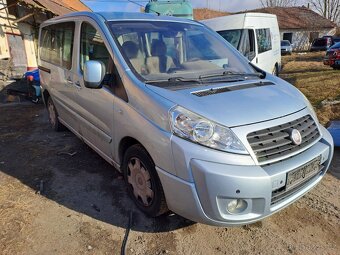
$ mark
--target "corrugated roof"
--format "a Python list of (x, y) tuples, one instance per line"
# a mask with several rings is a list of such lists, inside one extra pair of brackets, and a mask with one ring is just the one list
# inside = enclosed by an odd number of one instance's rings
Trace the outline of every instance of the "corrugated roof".
[(335, 23), (323, 17), (317, 13), (312, 10), (303, 6), (301, 7), (280, 7), (264, 8), (246, 11), (249, 12), (254, 12), (274, 14), (277, 15), (280, 29), (304, 29), (327, 28), (334, 28), (338, 26)]
[(20, 0), (21, 2), (25, 2), (26, 4), (31, 5), (35, 7), (40, 7), (48, 10), (53, 13), (57, 15), (63, 15), (71, 12), (82, 11), (90, 11), (90, 9), (79, 0)]
[(91, 11), (88, 7), (79, 0), (60, 0), (55, 2), (59, 2), (63, 4), (65, 5), (63, 6), (67, 6), (72, 9), (76, 11)]

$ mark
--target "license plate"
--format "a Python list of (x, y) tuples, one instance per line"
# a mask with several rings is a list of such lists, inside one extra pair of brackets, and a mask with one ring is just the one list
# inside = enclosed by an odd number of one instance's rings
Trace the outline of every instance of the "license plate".
[(292, 189), (302, 183), (306, 181), (315, 175), (320, 171), (321, 157), (322, 156), (320, 156), (315, 159), (304, 165), (288, 173), (287, 175), (286, 190), (288, 190)]

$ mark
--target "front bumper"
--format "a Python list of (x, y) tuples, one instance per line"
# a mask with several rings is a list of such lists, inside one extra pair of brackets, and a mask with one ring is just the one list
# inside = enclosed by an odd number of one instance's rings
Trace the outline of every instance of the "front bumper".
[[(185, 180), (170, 174), (159, 168), (157, 169), (165, 194), (169, 209), (182, 216), (191, 220), (211, 225), (224, 226), (237, 226), (252, 223), (262, 219), (284, 208), (298, 199), (314, 187), (322, 178), (326, 172), (330, 164), (333, 154), (333, 142), (331, 137), (326, 129), (321, 128), (323, 138), (307, 150), (301, 153), (283, 161), (264, 166), (256, 165), (235, 165), (224, 163), (216, 163), (212, 160), (206, 160), (206, 158), (192, 157), (188, 166), (192, 175), (192, 179)], [(318, 156), (321, 156), (321, 162), (323, 169), (315, 176), (310, 179), (293, 192), (276, 203), (272, 204), (272, 193), (277, 187), (282, 180), (285, 183), (287, 173), (303, 165)], [(226, 210), (226, 206), (229, 201), (237, 198), (242, 199), (246, 201), (248, 206), (246, 210), (240, 214), (231, 214)]]

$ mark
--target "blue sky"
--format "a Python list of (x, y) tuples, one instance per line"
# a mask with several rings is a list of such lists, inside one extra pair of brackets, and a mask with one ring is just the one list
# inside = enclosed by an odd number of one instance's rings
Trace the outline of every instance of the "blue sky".
[[(261, 7), (259, 0), (191, 0), (192, 4), (193, 4), (194, 8), (207, 7), (211, 9), (227, 11), (231, 12), (244, 10), (249, 9), (253, 9)], [(92, 10), (97, 11), (130, 11), (134, 12), (140, 10), (140, 8), (137, 4), (130, 3), (126, 0), (82, 0), (85, 4), (89, 6)], [(136, 0), (137, 3), (145, 6), (148, 1)]]

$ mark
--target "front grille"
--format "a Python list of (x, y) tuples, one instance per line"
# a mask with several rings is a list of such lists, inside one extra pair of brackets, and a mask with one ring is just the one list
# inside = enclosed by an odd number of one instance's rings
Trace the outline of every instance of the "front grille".
[[(303, 117), (287, 123), (269, 128), (253, 132), (247, 135), (247, 139), (255, 154), (259, 163), (261, 163), (283, 157), (287, 156), (306, 147), (317, 140), (320, 136), (320, 134), (316, 124), (312, 117), (309, 114)], [(302, 143), (299, 145), (294, 144), (290, 138), (290, 133), (292, 129), (297, 129), (301, 133), (302, 139)]]

